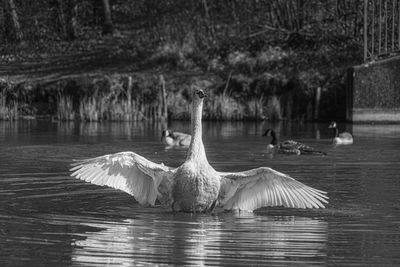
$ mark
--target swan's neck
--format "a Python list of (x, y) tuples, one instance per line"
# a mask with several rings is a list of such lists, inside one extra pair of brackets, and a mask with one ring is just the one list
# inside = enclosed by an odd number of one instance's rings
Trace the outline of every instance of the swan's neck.
[(205, 161), (207, 162), (204, 146), (202, 140), (202, 115), (203, 101), (198, 99), (194, 99), (192, 105), (193, 105), (191, 117), (191, 129), (192, 137), (187, 156), (187, 160), (192, 160), (196, 159), (197, 162)]

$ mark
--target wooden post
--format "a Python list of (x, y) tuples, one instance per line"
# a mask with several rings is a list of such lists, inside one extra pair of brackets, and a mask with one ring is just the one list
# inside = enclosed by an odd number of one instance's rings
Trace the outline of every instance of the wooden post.
[(319, 87), (316, 89), (315, 100), (315, 105), (314, 116), (314, 120), (318, 120), (319, 118), (319, 110), (321, 94), (321, 87)]
[(293, 92), (291, 91), (290, 90), (287, 97), (286, 110), (286, 116), (287, 120), (291, 120), (292, 119), (292, 115), (293, 99)]
[(160, 75), (161, 89), (161, 105), (162, 111), (160, 115), (161, 115), (162, 119), (166, 120), (168, 119), (167, 102), (167, 97), (165, 84), (165, 80), (163, 76), (164, 75)]
[(129, 120), (132, 120), (133, 116), (132, 99), (132, 78), (130, 75), (128, 78), (127, 91), (126, 95), (127, 99), (127, 105), (128, 105), (127, 109)]
[(368, 61), (367, 60), (367, 55), (368, 57), (367, 50), (368, 50), (367, 43), (367, 13), (368, 7), (367, 9), (368, 1), (369, 0), (364, 0), (364, 37), (364, 62)]

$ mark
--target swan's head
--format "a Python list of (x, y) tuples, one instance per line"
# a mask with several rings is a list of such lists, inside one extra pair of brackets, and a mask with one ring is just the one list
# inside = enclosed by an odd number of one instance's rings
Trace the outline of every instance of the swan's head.
[(197, 98), (202, 99), (208, 96), (208, 94), (202, 89), (195, 89), (194, 91), (194, 95), (195, 99)]
[(274, 130), (270, 129), (267, 129), (262, 136), (273, 136), (271, 137), (275, 136), (275, 134)]
[(335, 121), (332, 121), (328, 128), (336, 128), (337, 126)]

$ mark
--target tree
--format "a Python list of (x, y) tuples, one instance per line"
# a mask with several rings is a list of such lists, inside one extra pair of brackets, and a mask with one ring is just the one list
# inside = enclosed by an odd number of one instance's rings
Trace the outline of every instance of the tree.
[(67, 22), (68, 20), (67, 29), (67, 39), (75, 39), (77, 35), (78, 29), (77, 9), (78, 9), (77, 5), (76, 0), (68, 0), (67, 3)]
[(12, 19), (12, 23), (14, 30), (15, 34), (15, 38), (18, 42), (22, 40), (23, 39), (23, 35), (21, 29), (19, 21), (19, 19), (14, 1), (15, 0), (7, 0), (8, 5), (10, 9), (11, 19)]
[(60, 24), (60, 28), (61, 32), (64, 37), (67, 37), (67, 26), (64, 12), (63, 7), (62, 0), (57, 0), (53, 1), (54, 6), (55, 5), (57, 13), (57, 17), (58, 21)]
[(104, 15), (103, 32), (105, 34), (109, 34), (113, 32), (113, 25), (111, 16), (111, 12), (109, 0), (103, 0)]

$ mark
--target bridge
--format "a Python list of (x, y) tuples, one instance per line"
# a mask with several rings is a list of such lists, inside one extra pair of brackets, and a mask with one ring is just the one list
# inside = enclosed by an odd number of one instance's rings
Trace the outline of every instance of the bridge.
[(363, 5), (364, 25), (363, 29), (364, 49), (364, 63), (349, 69), (347, 74), (346, 117), (347, 121), (360, 122), (400, 122), (400, 0), (364, 0)]

